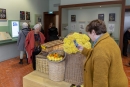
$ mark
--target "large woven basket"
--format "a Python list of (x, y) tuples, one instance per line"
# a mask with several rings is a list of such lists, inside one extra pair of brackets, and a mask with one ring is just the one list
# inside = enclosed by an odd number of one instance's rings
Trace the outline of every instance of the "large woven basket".
[(65, 61), (63, 61), (58, 63), (50, 62), (49, 60), (48, 64), (49, 62), (49, 79), (53, 81), (63, 81), (64, 80), (65, 66)]
[(70, 83), (73, 84), (78, 85), (82, 85), (83, 83), (83, 73), (84, 65), (86, 58), (87, 57), (83, 56), (80, 52), (78, 52), (74, 54), (67, 54), (66, 57), (66, 61), (65, 59), (66, 64), (65, 68), (66, 66), (65, 75), (65, 81)]
[(48, 70), (49, 66), (48, 68), (48, 62), (46, 56), (44, 56), (41, 54), (40, 54), (36, 56), (36, 70), (45, 74), (48, 74), (49, 68)]
[(55, 41), (48, 42), (43, 44), (42, 45), (46, 47), (46, 49), (42, 49), (42, 51), (49, 52), (53, 51), (54, 50), (62, 50), (63, 49), (62, 45), (63, 47), (63, 41), (59, 40), (55, 40)]
[(65, 66), (65, 61), (64, 60), (66, 56), (65, 52), (62, 50), (55, 50), (49, 53), (49, 54), (53, 53), (57, 53), (61, 55), (64, 55), (64, 58), (60, 61), (57, 62), (48, 60), (49, 70), (49, 79), (53, 80), (54, 81), (63, 81), (64, 80)]

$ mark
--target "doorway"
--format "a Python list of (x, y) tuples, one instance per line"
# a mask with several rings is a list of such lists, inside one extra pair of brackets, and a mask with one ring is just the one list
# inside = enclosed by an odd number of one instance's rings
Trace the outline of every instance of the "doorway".
[(49, 25), (50, 23), (54, 23), (54, 24), (58, 29), (59, 23), (58, 19), (59, 20), (58, 16), (59, 17), (58, 11), (54, 11), (56, 12), (53, 12), (53, 14), (49, 14), (48, 12), (44, 12), (43, 14), (44, 20), (44, 34), (46, 39), (45, 42), (48, 42), (49, 41), (49, 37), (48, 33)]
[[(124, 24), (124, 32), (123, 35), (128, 29), (129, 27), (130, 29), (130, 7), (129, 9), (125, 9)], [(127, 53), (129, 57), (130, 54), (130, 44), (128, 44)]]
[(124, 25), (124, 33), (129, 27), (130, 29), (130, 9), (126, 9), (125, 12)]

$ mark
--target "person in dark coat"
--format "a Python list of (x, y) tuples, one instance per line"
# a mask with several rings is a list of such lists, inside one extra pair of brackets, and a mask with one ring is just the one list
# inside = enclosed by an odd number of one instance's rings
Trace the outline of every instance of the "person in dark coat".
[(130, 28), (124, 33), (123, 40), (123, 55), (127, 57), (127, 52), (128, 44), (128, 40), (130, 40)]
[(52, 41), (60, 39), (58, 37), (58, 31), (54, 24), (52, 24), (52, 27), (51, 25), (48, 31), (49, 37), (49, 41)]
[[(18, 49), (20, 52), (20, 60), (19, 64), (23, 64), (23, 59), (25, 51), (26, 53), (25, 46), (25, 39), (30, 30), (28, 29), (28, 25), (25, 21), (22, 25), (22, 28), (19, 32), (19, 34), (17, 42)], [(26, 55), (28, 58), (27, 52)], [(28, 60), (28, 59), (27, 58), (27, 60)], [(27, 62), (28, 64), (28, 61)]]

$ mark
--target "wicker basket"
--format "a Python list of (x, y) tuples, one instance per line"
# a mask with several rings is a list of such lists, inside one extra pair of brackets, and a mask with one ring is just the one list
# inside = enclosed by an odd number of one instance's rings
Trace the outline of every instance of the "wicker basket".
[(64, 80), (65, 68), (65, 61), (64, 60), (66, 56), (65, 52), (62, 50), (55, 50), (49, 53), (49, 54), (53, 53), (57, 53), (64, 56), (64, 57), (61, 61), (57, 61), (56, 63), (56, 61), (52, 61), (48, 60), (48, 61), (49, 65), (48, 63), (49, 67), (49, 79), (53, 80), (54, 81), (63, 81)]
[(49, 71), (48, 66), (48, 62), (46, 56), (44, 56), (41, 54), (40, 54), (36, 56), (36, 70), (43, 73), (48, 74), (48, 69)]
[(48, 52), (43, 51), (42, 50), (41, 55), (46, 56), (48, 55)]
[(66, 61), (65, 59), (66, 63), (66, 64), (65, 68), (66, 66), (65, 74), (65, 82), (66, 82), (77, 85), (82, 85), (83, 83), (83, 71), (84, 67), (83, 69), (84, 65), (84, 61), (86, 60), (86, 57), (84, 56), (79, 52), (78, 52), (74, 54), (66, 54)]
[(64, 42), (60, 40), (56, 40), (54, 41), (53, 41), (42, 44), (43, 45), (47, 48), (46, 49), (42, 49), (42, 51), (49, 52), (53, 51), (54, 50), (59, 50), (64, 49), (62, 47), (63, 43)]
[(49, 79), (53, 81), (63, 81), (64, 80), (65, 66), (65, 61), (63, 61), (58, 63), (50, 62), (49, 60), (48, 64), (49, 62)]

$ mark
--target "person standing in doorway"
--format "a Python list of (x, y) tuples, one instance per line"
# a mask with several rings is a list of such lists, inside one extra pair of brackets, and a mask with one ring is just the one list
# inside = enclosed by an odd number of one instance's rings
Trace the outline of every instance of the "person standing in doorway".
[(50, 26), (48, 27), (50, 27), (48, 31), (49, 37), (49, 41), (52, 41), (60, 39), (58, 37), (58, 31), (54, 24), (52, 23), (50, 23)]
[(49, 25), (49, 29), (52, 27), (53, 23), (50, 23)]
[[(25, 39), (27, 35), (29, 33), (28, 26), (28, 25), (25, 21), (22, 25), (22, 29), (20, 30), (17, 42), (18, 49), (20, 50), (20, 60), (19, 64), (23, 64), (23, 59), (25, 51), (26, 52), (25, 48)], [(26, 53), (26, 57), (28, 58), (28, 54)], [(27, 62), (28, 64), (28, 60), (27, 58)]]
[(130, 40), (130, 28), (128, 28), (128, 30), (124, 33), (123, 40), (123, 56), (126, 56), (127, 58), (127, 52), (128, 44), (128, 40)]

